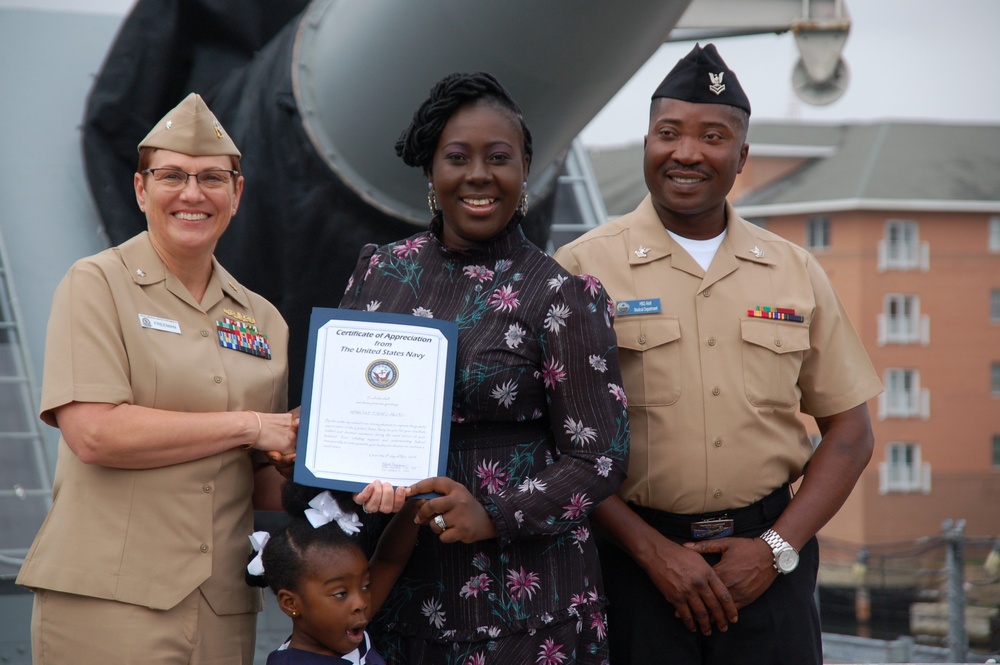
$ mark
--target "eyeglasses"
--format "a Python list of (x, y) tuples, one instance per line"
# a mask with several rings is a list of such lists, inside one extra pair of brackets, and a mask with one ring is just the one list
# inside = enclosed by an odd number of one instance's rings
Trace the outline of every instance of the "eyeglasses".
[(232, 178), (239, 175), (239, 171), (231, 170), (221, 170), (215, 169), (203, 171), (199, 173), (189, 173), (173, 168), (155, 168), (142, 170), (142, 174), (151, 174), (158, 185), (168, 190), (183, 190), (187, 185), (189, 177), (195, 177), (197, 182), (202, 189), (211, 190), (226, 187), (232, 182)]

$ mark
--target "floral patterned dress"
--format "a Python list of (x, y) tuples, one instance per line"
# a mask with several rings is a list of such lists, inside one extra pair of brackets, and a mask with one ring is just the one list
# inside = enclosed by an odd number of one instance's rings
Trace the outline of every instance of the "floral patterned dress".
[(601, 663), (607, 661), (605, 603), (596, 551), (588, 519), (589, 511), (618, 488), (626, 470), (629, 438), (626, 400), (621, 385), (611, 301), (596, 278), (570, 275), (525, 237), (516, 219), (486, 247), (462, 251), (449, 249), (439, 242), (441, 219), (436, 217), (429, 230), (385, 247), (365, 246), (340, 307), (409, 314), (455, 321), (460, 328), (447, 475), (465, 485), (486, 508), (500, 537), (471, 544), (442, 544), (434, 533), (422, 528), (412, 559), (380, 613), (381, 635), (376, 636), (377, 647), (389, 663), (447, 663), (456, 665), (496, 663)]

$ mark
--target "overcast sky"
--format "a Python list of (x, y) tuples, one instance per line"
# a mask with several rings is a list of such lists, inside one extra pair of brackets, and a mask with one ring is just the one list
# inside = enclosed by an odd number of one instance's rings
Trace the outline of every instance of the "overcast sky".
[[(754, 119), (798, 120), (827, 123), (886, 120), (920, 120), (1000, 124), (1000, 89), (996, 72), (1000, 59), (1000, 0), (844, 0), (853, 24), (843, 52), (851, 80), (842, 98), (826, 106), (811, 106), (798, 99), (791, 85), (791, 73), (799, 54), (791, 33), (715, 40), (720, 53), (739, 78), (751, 101)], [(620, 144), (640, 140), (644, 132), (650, 94), (674, 64), (692, 48), (692, 42), (665, 44), (590, 124), (582, 134), (585, 143), (592, 146)], [(124, 15), (133, 4), (133, 0), (0, 0), (0, 6), (83, 11)]]

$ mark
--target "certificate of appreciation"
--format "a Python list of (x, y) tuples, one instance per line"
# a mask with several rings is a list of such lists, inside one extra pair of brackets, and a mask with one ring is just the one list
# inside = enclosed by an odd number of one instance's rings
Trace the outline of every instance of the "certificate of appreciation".
[(356, 492), (377, 478), (400, 486), (445, 473), (457, 345), (457, 325), (452, 322), (407, 315), (314, 307), (311, 315), (294, 478), (300, 484)]

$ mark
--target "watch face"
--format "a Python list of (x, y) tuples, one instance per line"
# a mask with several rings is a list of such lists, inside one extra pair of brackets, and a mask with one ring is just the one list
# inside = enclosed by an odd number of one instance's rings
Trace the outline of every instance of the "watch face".
[(799, 557), (797, 553), (794, 549), (788, 548), (777, 553), (776, 558), (777, 566), (782, 573), (788, 573), (794, 570), (798, 563)]

